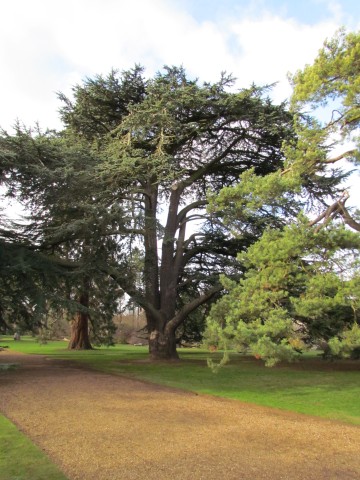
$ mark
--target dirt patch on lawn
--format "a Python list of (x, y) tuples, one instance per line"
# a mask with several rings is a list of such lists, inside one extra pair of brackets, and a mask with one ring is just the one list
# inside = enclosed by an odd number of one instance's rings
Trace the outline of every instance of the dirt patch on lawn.
[(16, 363), (20, 366), (14, 370), (0, 371), (0, 410), (40, 447), (60, 467), (70, 480), (219, 480), (358, 480), (360, 476), (360, 428), (344, 424), (252, 405), (235, 401), (194, 394), (112, 375), (86, 370), (68, 362), (43, 357), (0, 352), (0, 363)]

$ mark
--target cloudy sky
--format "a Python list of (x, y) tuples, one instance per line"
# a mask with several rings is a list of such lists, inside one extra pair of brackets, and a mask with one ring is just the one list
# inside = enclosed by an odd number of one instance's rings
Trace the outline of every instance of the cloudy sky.
[(42, 127), (59, 128), (57, 92), (71, 93), (71, 86), (85, 78), (99, 73), (106, 74), (112, 68), (124, 70), (140, 62), (145, 68), (148, 76), (161, 69), (163, 65), (183, 65), (191, 76), (207, 81), (217, 80), (221, 71), (233, 72), (239, 88), (249, 86), (253, 81), (259, 85), (279, 82), (272, 95), (275, 101), (285, 100), (291, 92), (286, 79), (287, 72), (294, 72), (314, 59), (325, 38), (331, 37), (341, 25), (350, 30), (360, 30), (360, 2), (356, 0), (64, 0), (1, 0), (0, 55), (0, 126), (9, 130), (17, 118), (29, 126), (38, 121)]

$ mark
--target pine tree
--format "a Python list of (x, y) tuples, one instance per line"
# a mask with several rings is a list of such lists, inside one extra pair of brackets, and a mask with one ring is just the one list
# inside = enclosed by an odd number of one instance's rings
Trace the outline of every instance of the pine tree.
[[(359, 156), (357, 132), (360, 118), (358, 104), (360, 63), (359, 34), (340, 31), (332, 40), (326, 41), (314, 63), (291, 77), (294, 88), (291, 104), (294, 115), (295, 137), (283, 143), (284, 165), (268, 176), (259, 177), (254, 170), (245, 171), (238, 185), (224, 188), (219, 195), (210, 197), (212, 211), (221, 213), (231, 226), (235, 236), (242, 236), (244, 219), (251, 217), (268, 226), (258, 242), (252, 245), (245, 254), (240, 254), (239, 258), (247, 271), (240, 283), (224, 277), (222, 281), (229, 294), (223, 297), (212, 309), (207, 328), (207, 342), (247, 348), (271, 365), (282, 359), (291, 359), (306, 343), (326, 341), (343, 336), (346, 340), (350, 326), (355, 323), (352, 339), (356, 338), (359, 303), (359, 265), (357, 259), (359, 244), (358, 234), (345, 229), (344, 224), (359, 232), (358, 212), (351, 212), (344, 206), (349, 197), (344, 183), (350, 174), (334, 167), (346, 159), (357, 165)], [(302, 110), (307, 107), (314, 109), (329, 105), (333, 107), (328, 121), (322, 123)], [(350, 139), (355, 148), (343, 148)], [(334, 155), (333, 151), (335, 147), (343, 153)], [(336, 340), (330, 342), (341, 350)], [(304, 211), (313, 217), (307, 218)]]

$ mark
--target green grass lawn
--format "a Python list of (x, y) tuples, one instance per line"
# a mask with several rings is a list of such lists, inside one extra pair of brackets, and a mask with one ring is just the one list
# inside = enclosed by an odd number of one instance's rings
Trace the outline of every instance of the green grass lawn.
[(38, 447), (37, 447), (24, 435), (6, 418), (0, 415), (0, 480), (67, 480), (66, 478)]
[(179, 353), (182, 361), (169, 363), (148, 362), (147, 348), (123, 345), (84, 352), (80, 351), (67, 351), (65, 342), (51, 342), (42, 346), (29, 337), (25, 337), (19, 342), (4, 338), (0, 343), (9, 345), (11, 349), (27, 353), (42, 354), (78, 361), (99, 370), (201, 393), (219, 396), (326, 418), (360, 425), (360, 362), (345, 361), (327, 362), (314, 355), (305, 356), (299, 363), (266, 368), (261, 361), (235, 354), (231, 358), (231, 362), (215, 374), (207, 367), (206, 359), (209, 355), (216, 358), (219, 354), (210, 354), (206, 351), (198, 349), (180, 349)]

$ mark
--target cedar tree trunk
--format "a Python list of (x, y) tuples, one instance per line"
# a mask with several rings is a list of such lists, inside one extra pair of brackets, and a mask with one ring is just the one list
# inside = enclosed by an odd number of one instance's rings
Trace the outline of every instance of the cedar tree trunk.
[(145, 289), (145, 301), (142, 305), (146, 312), (147, 322), (147, 327), (149, 334), (149, 349), (150, 357), (154, 360), (178, 360), (179, 358), (176, 348), (176, 330), (183, 323), (190, 313), (212, 297), (220, 288), (211, 289), (188, 303), (179, 310), (176, 309), (178, 290), (178, 285), (184, 265), (184, 257), (186, 221), (186, 216), (189, 211), (204, 203), (196, 201), (185, 207), (179, 213), (180, 200), (184, 185), (173, 185), (170, 196), (168, 214), (163, 236), (160, 269), (159, 264), (156, 222), (157, 200), (157, 187), (154, 187), (155, 181), (149, 182), (147, 194), (145, 200), (145, 263), (144, 267)]
[(176, 340), (175, 331), (171, 330), (165, 328), (163, 332), (157, 329), (151, 330), (149, 337), (149, 351), (151, 359), (156, 360), (178, 360), (179, 358), (176, 348)]

